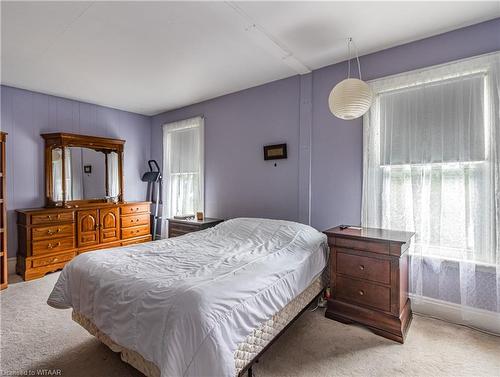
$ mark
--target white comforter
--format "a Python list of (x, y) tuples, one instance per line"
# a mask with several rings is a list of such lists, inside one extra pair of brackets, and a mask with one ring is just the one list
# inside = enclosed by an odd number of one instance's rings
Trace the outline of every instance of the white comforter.
[(305, 289), (324, 270), (327, 259), (326, 237), (311, 227), (288, 221), (241, 218), (227, 221), (213, 228), (180, 237), (137, 245), (85, 253), (72, 260), (63, 270), (48, 300), (48, 304), (56, 308), (72, 308), (85, 316), (116, 343), (139, 353), (146, 359), (155, 363), (160, 369), (162, 376), (231, 376), (235, 375), (234, 354), (238, 344), (262, 322), (267, 320)]

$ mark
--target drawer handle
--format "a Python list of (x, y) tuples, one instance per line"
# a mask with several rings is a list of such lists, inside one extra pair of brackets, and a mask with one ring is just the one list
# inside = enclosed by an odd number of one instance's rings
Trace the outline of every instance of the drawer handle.
[(359, 290), (358, 292), (360, 296), (364, 296), (365, 294), (366, 293), (362, 290)]
[(60, 233), (61, 231), (61, 230), (59, 227), (56, 231), (52, 230), (48, 230), (47, 233), (48, 235), (52, 235), (56, 233)]
[(359, 265), (359, 268), (362, 272), (365, 268), (364, 265)]
[(56, 257), (52, 259), (51, 262), (52, 263), (54, 263), (58, 261), (58, 258)]
[(59, 241), (56, 245), (52, 245), (50, 242), (47, 247), (48, 249), (52, 249), (52, 248), (60, 246), (61, 244)]

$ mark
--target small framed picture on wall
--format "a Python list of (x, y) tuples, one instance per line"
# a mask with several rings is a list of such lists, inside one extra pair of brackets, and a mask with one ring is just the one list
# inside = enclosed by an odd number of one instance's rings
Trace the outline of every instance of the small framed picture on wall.
[(276, 144), (274, 145), (270, 145), (264, 146), (264, 160), (268, 160), (285, 159), (287, 158), (287, 144)]

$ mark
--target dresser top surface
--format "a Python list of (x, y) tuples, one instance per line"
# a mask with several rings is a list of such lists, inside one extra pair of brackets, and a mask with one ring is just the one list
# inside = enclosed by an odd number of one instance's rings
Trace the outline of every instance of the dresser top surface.
[(343, 229), (338, 226), (324, 231), (328, 236), (343, 237), (349, 238), (364, 239), (380, 241), (390, 241), (395, 242), (404, 243), (408, 242), (415, 233), (413, 232), (399, 231), (384, 229), (361, 227), (350, 227)]
[(151, 202), (145, 201), (137, 201), (135, 202), (128, 202), (110, 203), (102, 202), (90, 203), (86, 203), (64, 207), (60, 206), (54, 207), (41, 207), (35, 208), (17, 209), (16, 212), (20, 213), (31, 214), (51, 212), (64, 212), (69, 211), (82, 210), (96, 208), (119, 207), (123, 207), (128, 205), (132, 205), (151, 204)]

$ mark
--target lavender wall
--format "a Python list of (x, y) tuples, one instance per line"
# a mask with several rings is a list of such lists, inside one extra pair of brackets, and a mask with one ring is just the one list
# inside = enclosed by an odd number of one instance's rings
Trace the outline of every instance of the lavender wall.
[[(200, 115), (205, 116), (205, 211), (207, 216), (227, 218), (242, 216), (264, 217), (296, 220), (298, 216), (298, 200), (299, 116), (300, 77), (296, 76), (291, 78), (278, 81), (155, 116), (152, 121), (151, 148), (153, 157), (162, 162), (162, 124)], [(288, 143), (288, 159), (276, 161), (278, 167), (274, 167), (274, 162), (263, 160), (263, 145), (284, 142)]]
[(44, 162), (43, 153), (44, 143), (39, 133), (60, 131), (126, 139), (124, 160), (125, 200), (144, 200), (146, 188), (140, 180), (141, 173), (146, 167), (147, 161), (150, 157), (151, 121), (149, 117), (94, 105), (5, 86), (0, 86), (1, 102), (1, 130), (8, 133), (7, 144), (7, 171), (8, 183), (7, 192), (8, 200), (9, 256), (15, 256), (17, 247), (17, 238), (15, 210), (21, 208), (39, 207), (44, 205)]

